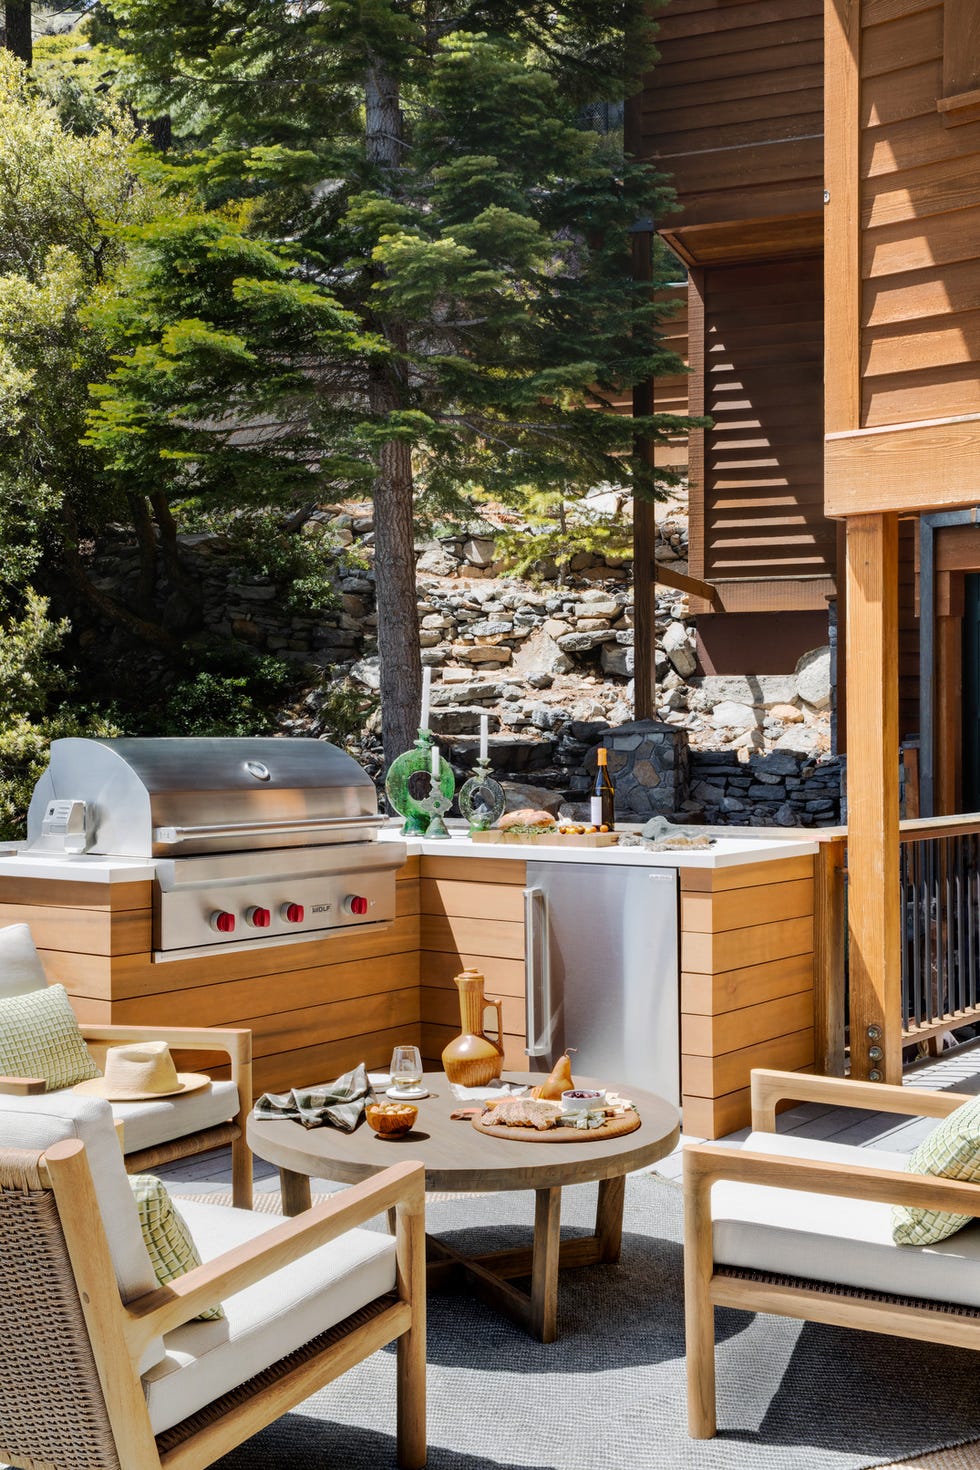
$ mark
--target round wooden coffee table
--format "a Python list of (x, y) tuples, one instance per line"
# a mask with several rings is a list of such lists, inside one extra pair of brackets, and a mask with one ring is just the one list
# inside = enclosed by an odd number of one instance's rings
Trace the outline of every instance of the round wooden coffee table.
[[(289, 1119), (247, 1120), (247, 1141), (255, 1155), (279, 1167), (284, 1212), (291, 1215), (311, 1206), (310, 1177), (357, 1184), (402, 1158), (423, 1161), (428, 1190), (458, 1192), (533, 1190), (537, 1198), (532, 1246), (467, 1258), (430, 1235), (428, 1277), (432, 1288), (465, 1281), (472, 1293), (508, 1314), (544, 1343), (557, 1336), (558, 1269), (620, 1259), (626, 1174), (655, 1163), (674, 1148), (680, 1135), (678, 1110), (659, 1096), (630, 1086), (621, 1090), (634, 1101), (642, 1122), (634, 1132), (611, 1139), (548, 1143), (498, 1138), (476, 1131), (468, 1120), (451, 1120), (450, 1113), (460, 1107), (443, 1073), (426, 1073), (429, 1096), (419, 1101), (417, 1123), (410, 1133), (394, 1141), (376, 1137), (364, 1122), (350, 1135), (329, 1126), (310, 1130)], [(594, 1236), (560, 1241), (561, 1190), (566, 1185), (600, 1181)], [(541, 1076), (507, 1072), (506, 1081), (539, 1083)], [(530, 1292), (524, 1292), (512, 1282), (530, 1276)]]

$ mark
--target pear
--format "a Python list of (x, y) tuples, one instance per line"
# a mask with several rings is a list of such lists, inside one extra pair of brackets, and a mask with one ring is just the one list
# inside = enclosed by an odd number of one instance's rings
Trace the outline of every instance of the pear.
[(531, 1091), (531, 1097), (555, 1101), (560, 1101), (563, 1092), (574, 1088), (569, 1051), (566, 1051), (555, 1064), (550, 1075), (545, 1082), (534, 1087)]

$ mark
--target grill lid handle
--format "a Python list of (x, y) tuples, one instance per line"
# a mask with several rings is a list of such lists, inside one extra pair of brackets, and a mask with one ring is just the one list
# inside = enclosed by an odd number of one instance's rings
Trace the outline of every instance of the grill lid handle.
[(352, 828), (381, 828), (385, 823), (385, 817), (364, 815), (355, 817), (316, 818), (258, 823), (235, 823), (189, 826), (162, 826), (153, 829), (153, 842), (166, 846), (174, 846), (186, 841), (221, 837), (242, 838), (278, 834), (326, 832)]

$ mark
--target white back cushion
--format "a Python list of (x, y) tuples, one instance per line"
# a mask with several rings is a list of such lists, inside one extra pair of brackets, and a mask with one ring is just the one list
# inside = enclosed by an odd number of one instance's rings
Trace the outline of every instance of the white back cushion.
[(0, 928), (0, 998), (22, 995), (47, 986), (47, 978), (28, 925), (23, 923)]
[(121, 1296), (126, 1301), (156, 1287), (156, 1279), (142, 1236), (138, 1218), (108, 1102), (100, 1098), (80, 1096), (68, 1090), (29, 1097), (0, 1096), (0, 1146), (41, 1151), (60, 1141), (77, 1138), (84, 1143)]

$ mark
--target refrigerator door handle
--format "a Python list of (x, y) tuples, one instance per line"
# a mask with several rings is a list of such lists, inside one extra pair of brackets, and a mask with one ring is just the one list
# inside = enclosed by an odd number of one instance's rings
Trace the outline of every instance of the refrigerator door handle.
[[(549, 924), (547, 898), (544, 889), (530, 887), (523, 890), (525, 931), (525, 953), (526, 1055), (532, 1058), (549, 1055), (551, 1021)], [(539, 1022), (538, 1013), (539, 998), (543, 1008), (543, 1025)]]

